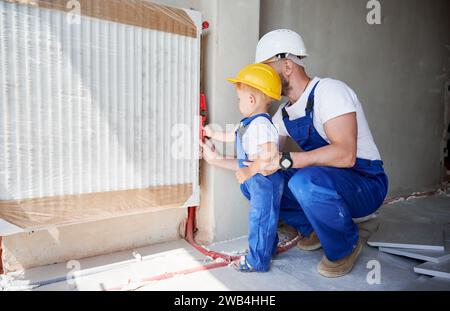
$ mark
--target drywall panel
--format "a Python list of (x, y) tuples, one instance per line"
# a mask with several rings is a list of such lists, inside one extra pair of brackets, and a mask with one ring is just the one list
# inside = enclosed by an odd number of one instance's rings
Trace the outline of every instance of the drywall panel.
[(414, 271), (417, 273), (448, 279), (450, 280), (450, 260), (445, 262), (437, 264), (428, 262), (418, 266), (414, 267)]
[(391, 223), (385, 222), (380, 225), (378, 231), (373, 234), (368, 241), (369, 246), (382, 247), (400, 248), (407, 249), (416, 249), (429, 250), (444, 251), (444, 237), (442, 225), (428, 225), (413, 223)]
[(449, 247), (449, 243), (447, 243), (446, 251), (429, 251), (425, 250), (405, 249), (394, 248), (380, 247), (379, 250), (383, 252), (410, 258), (417, 259), (434, 263), (441, 263), (450, 260), (450, 252), (448, 251)]

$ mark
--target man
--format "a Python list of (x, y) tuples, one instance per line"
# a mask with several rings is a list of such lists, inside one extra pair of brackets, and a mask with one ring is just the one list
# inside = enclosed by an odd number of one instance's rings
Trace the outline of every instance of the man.
[(362, 248), (354, 218), (361, 218), (372, 214), (382, 205), (387, 193), (388, 181), (379, 152), (375, 144), (360, 102), (352, 89), (342, 82), (331, 79), (310, 78), (305, 71), (303, 59), (308, 56), (304, 43), (300, 35), (290, 30), (280, 29), (266, 34), (257, 45), (256, 62), (268, 64), (277, 71), (281, 78), (283, 86), (282, 94), (288, 98), (288, 103), (280, 108), (273, 118), (273, 122), (279, 128), (281, 151), (289, 135), (305, 152), (281, 153), (270, 162), (260, 163), (262, 174), (282, 168), (286, 184), (281, 205), (280, 219), (285, 223), (297, 229), (304, 238), (297, 244), (300, 249), (311, 251), (323, 247), (325, 255), (317, 267), (318, 272), (325, 277), (340, 277), (350, 272)]

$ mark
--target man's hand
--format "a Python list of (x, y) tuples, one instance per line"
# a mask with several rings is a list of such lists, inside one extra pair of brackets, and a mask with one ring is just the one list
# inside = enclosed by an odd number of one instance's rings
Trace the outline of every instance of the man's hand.
[(255, 175), (249, 167), (245, 167), (247, 168), (242, 168), (237, 171), (236, 174), (235, 173), (237, 179), (240, 184), (243, 184), (249, 179)]
[[(271, 175), (278, 171), (280, 168), (281, 153), (278, 153), (275, 155), (270, 159), (265, 160), (263, 159), (259, 159), (257, 160), (259, 169), (258, 173), (263, 174), (261, 175), (267, 176)], [(244, 162), (244, 165), (248, 166), (253, 165), (251, 164), (255, 162)]]

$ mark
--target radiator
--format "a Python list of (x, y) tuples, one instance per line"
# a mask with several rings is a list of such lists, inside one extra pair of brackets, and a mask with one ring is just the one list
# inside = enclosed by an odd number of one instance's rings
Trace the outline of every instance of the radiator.
[[(81, 15), (78, 22), (69, 22), (67, 13), (62, 10), (0, 1), (0, 217), (22, 227), (33, 227), (57, 223), (68, 223), (139, 212), (162, 206), (181, 207), (199, 204), (199, 166), (198, 155), (200, 63), (200, 35), (190, 36), (143, 27), (85, 15)], [(199, 29), (201, 19), (198, 12), (185, 11)]]

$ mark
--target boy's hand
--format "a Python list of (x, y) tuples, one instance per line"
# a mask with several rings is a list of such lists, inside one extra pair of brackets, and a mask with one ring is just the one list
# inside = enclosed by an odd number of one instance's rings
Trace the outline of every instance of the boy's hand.
[(204, 142), (200, 141), (200, 144), (202, 148), (202, 157), (206, 162), (211, 164), (212, 163), (216, 160), (222, 157), (220, 155), (216, 150), (214, 144), (213, 144), (208, 140)]
[(249, 167), (245, 167), (247, 168), (242, 168), (237, 171), (236, 174), (235, 173), (237, 179), (240, 184), (243, 184), (254, 175)]
[(209, 138), (213, 138), (215, 133), (209, 125), (207, 125), (203, 127), (204, 132), (205, 136)]

